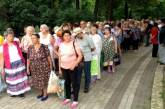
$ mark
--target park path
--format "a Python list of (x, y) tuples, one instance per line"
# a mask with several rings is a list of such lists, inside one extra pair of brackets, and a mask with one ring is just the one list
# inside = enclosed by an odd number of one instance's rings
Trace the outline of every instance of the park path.
[[(105, 72), (102, 73), (102, 79), (93, 84), (92, 85), (89, 93), (85, 94), (84, 95), (83, 90), (80, 91), (79, 104), (78, 109), (151, 109), (151, 99), (153, 83), (156, 69), (158, 65), (157, 64), (157, 59), (151, 57), (151, 47), (142, 47), (137, 51), (130, 51), (124, 54), (123, 53), (122, 63), (119, 67), (118, 65), (116, 71), (114, 74), (110, 74)], [(26, 98), (23, 99), (19, 98), (13, 98), (9, 97), (6, 93), (1, 94), (0, 97), (0, 109), (69, 109), (69, 106), (63, 106), (62, 107), (61, 102), (55, 94), (51, 95), (50, 96), (48, 100), (44, 102), (42, 102), (36, 99), (37, 94), (35, 90), (31, 91), (26, 94)]]

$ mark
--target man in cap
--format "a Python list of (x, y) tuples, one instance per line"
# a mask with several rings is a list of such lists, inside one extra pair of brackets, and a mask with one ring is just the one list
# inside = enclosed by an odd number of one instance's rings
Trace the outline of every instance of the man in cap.
[(83, 62), (84, 64), (83, 68), (79, 68), (79, 73), (81, 73), (77, 75), (79, 76), (77, 82), (78, 80), (78, 84), (80, 87), (81, 76), (83, 71), (81, 70), (84, 70), (85, 76), (85, 80), (84, 93), (88, 93), (90, 87), (91, 79), (91, 74), (90, 70), (91, 66), (92, 52), (94, 50), (95, 50), (94, 42), (93, 41), (87, 34), (83, 33), (83, 30), (82, 29), (78, 27), (79, 28), (75, 28), (73, 31), (73, 35), (75, 38), (76, 43), (78, 44), (82, 52), (84, 58)]

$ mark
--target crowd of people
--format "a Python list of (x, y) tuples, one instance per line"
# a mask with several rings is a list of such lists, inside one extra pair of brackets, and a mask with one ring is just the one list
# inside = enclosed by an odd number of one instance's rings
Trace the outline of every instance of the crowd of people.
[[(84, 93), (88, 93), (90, 91), (90, 87), (92, 83), (101, 79), (102, 71), (106, 69), (106, 72), (110, 74), (115, 72), (116, 65), (114, 59), (117, 54), (120, 62), (122, 58), (122, 53), (125, 53), (130, 50), (137, 51), (140, 45), (145, 44), (147, 47), (151, 42), (153, 45), (152, 57), (158, 57), (158, 48), (160, 49), (159, 56), (159, 60), (161, 64), (165, 64), (165, 18), (160, 21), (144, 20), (139, 21), (131, 19), (128, 20), (115, 21), (94, 22), (90, 22), (82, 21), (79, 23), (70, 24), (72, 23), (66, 23), (61, 26), (54, 27), (53, 33), (45, 23), (40, 26), (40, 32), (35, 32), (34, 26), (29, 26), (25, 27), (25, 34), (20, 40), (14, 36), (14, 31), (12, 28), (8, 28), (0, 38), (0, 60), (1, 80), (0, 85), (5, 81), (7, 85), (7, 93), (12, 97), (25, 97), (25, 93), (31, 89), (31, 87), (38, 89), (38, 93), (37, 99), (44, 101), (48, 99), (48, 95), (47, 90), (50, 73), (51, 71), (55, 71), (56, 75), (63, 77), (65, 81), (64, 85), (65, 87), (65, 98), (62, 103), (64, 106), (72, 101), (71, 108), (74, 108), (78, 106), (78, 100), (82, 76), (84, 79)], [(29, 75), (32, 80), (31, 85), (29, 82)]]

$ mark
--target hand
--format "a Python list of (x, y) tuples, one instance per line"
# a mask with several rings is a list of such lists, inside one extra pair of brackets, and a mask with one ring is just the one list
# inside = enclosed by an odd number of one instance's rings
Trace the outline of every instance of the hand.
[(2, 75), (2, 80), (5, 81), (5, 70), (3, 68), (1, 73)]
[(27, 70), (27, 75), (30, 75), (30, 71), (28, 67)]
[(59, 75), (62, 75), (62, 71), (60, 67), (59, 70)]
[(119, 53), (118, 52), (117, 49), (114, 50), (115, 54)]
[(74, 62), (71, 66), (70, 70), (74, 70), (77, 65), (77, 62)]
[(51, 72), (53, 69), (53, 67), (51, 65), (50, 68)]

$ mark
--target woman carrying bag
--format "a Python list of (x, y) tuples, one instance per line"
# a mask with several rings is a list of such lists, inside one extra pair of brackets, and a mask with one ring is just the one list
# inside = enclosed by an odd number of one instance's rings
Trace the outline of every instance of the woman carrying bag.
[(117, 41), (113, 35), (111, 33), (111, 28), (106, 27), (104, 30), (105, 36), (104, 34), (103, 45), (103, 50), (102, 48), (104, 55), (104, 66), (108, 66), (108, 72), (113, 72), (114, 74), (115, 70), (114, 59), (115, 54), (117, 54)]
[[(77, 82), (78, 72), (78, 65), (80, 62), (82, 58), (82, 55), (80, 50), (76, 43), (75, 46), (75, 50), (74, 47), (74, 42), (71, 37), (71, 32), (67, 30), (62, 33), (63, 41), (60, 45), (59, 48), (59, 69), (60, 73), (62, 72), (65, 82), (65, 94), (66, 94), (65, 98), (63, 102), (63, 105), (65, 105), (71, 102), (71, 89), (73, 89), (73, 101), (71, 105), (71, 108), (73, 108), (77, 107), (78, 103), (78, 101), (79, 87)], [(77, 56), (76, 54), (77, 51)], [(76, 53), (75, 51), (76, 49)]]

